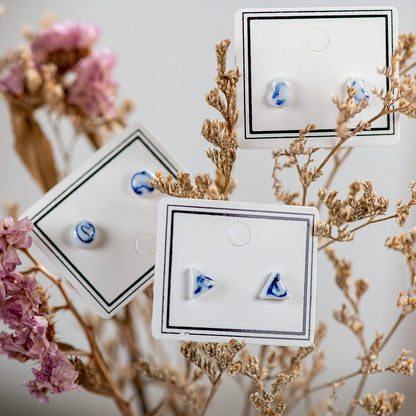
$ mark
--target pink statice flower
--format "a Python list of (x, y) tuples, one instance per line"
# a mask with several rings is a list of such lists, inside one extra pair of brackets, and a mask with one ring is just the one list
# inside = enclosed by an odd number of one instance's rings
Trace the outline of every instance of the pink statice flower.
[(21, 274), (15, 268), (20, 262), (16, 249), (28, 249), (32, 243), (29, 234), (34, 225), (26, 218), (16, 222), (10, 217), (0, 220), (0, 320), (9, 328), (10, 332), (0, 331), (0, 353), (18, 361), (36, 360), (40, 362), (40, 369), (33, 369), (35, 379), (26, 384), (29, 390), (40, 401), (48, 401), (47, 392), (56, 393), (75, 390), (79, 387), (75, 384), (78, 374), (72, 364), (60, 350), (54, 340), (54, 328), (50, 318), (45, 312), (48, 308), (43, 304), (45, 297), (43, 291), (32, 274)]
[(68, 102), (80, 107), (86, 115), (93, 117), (99, 116), (111, 118), (116, 115), (115, 100), (115, 96), (118, 86), (111, 76), (116, 63), (116, 57), (110, 50), (104, 50), (100, 52), (95, 51), (88, 56), (79, 61), (74, 70), (76, 77), (68, 89)]
[(78, 376), (78, 372), (74, 368), (70, 361), (66, 357), (59, 349), (55, 343), (51, 343), (50, 346), (43, 355), (40, 356), (40, 369), (32, 369), (35, 379), (28, 382), (25, 385), (33, 396), (37, 398), (39, 402), (47, 402), (48, 398), (46, 394), (49, 390), (50, 393), (61, 393), (67, 391), (74, 391), (79, 389), (78, 385), (75, 382)]
[(68, 21), (60, 24), (54, 24), (50, 27), (45, 29), (38, 34), (32, 42), (31, 47), (34, 60), (36, 64), (42, 64), (50, 62), (50, 58), (62, 52), (86, 51), (86, 55), (91, 47), (101, 35), (100, 29), (91, 24)]
[(11, 95), (18, 96), (22, 94), (24, 90), (24, 82), (22, 70), (18, 62), (10, 67), (8, 75), (1, 80), (0, 81), (0, 91)]
[(5, 276), (15, 270), (16, 266), (17, 265), (21, 264), (19, 257), (18, 257), (16, 249), (26, 249), (30, 247), (32, 239), (29, 235), (30, 232), (33, 228), (33, 224), (26, 218), (16, 222), (15, 223), (12, 217), (5, 217), (0, 222), (0, 278)]
[(48, 401), (47, 392), (56, 393), (75, 390), (79, 387), (75, 384), (78, 374), (72, 364), (59, 349), (49, 331), (50, 323), (47, 316), (42, 310), (42, 299), (39, 292), (39, 285), (33, 277), (14, 271), (0, 279), (1, 285), (0, 310), (0, 319), (12, 332), (0, 331), (0, 353), (5, 354), (8, 358), (23, 362), (30, 360), (36, 360), (40, 362), (40, 369), (32, 369), (35, 379), (25, 384), (30, 392), (42, 402)]

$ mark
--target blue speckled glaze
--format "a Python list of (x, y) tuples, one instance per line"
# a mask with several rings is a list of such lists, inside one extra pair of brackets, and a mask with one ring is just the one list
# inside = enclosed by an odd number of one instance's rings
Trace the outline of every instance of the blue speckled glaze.
[(91, 222), (85, 221), (81, 221), (83, 222), (78, 223), (75, 228), (76, 237), (78, 238), (80, 242), (87, 244), (91, 244), (94, 240), (96, 235), (96, 230), (94, 226)]
[(288, 292), (281, 278), (279, 273), (276, 273), (273, 278), (267, 290), (266, 295), (266, 297), (283, 299), (288, 297)]
[(370, 97), (369, 93), (366, 91), (365, 86), (365, 82), (362, 80), (357, 78), (353, 78), (349, 80), (348, 84), (351, 86), (356, 88), (356, 94), (354, 95), (354, 99), (357, 103), (361, 103), (364, 99), (369, 99)]
[(196, 276), (195, 281), (193, 292), (193, 296), (197, 296), (211, 289), (215, 286), (215, 281), (211, 278), (207, 276), (200, 274)]
[(286, 79), (280, 78), (273, 81), (272, 86), (272, 91), (268, 95), (268, 99), (271, 105), (275, 107), (284, 107), (289, 104), (291, 96), (291, 85)]
[(144, 170), (136, 173), (135, 173), (131, 179), (131, 187), (136, 194), (141, 195), (152, 193), (155, 189), (150, 185), (149, 181), (152, 177), (152, 173), (146, 170)]

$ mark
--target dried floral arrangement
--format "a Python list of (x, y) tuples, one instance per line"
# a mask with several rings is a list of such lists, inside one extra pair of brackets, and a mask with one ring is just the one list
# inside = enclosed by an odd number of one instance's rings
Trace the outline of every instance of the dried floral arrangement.
[[(416, 205), (416, 183), (411, 183), (408, 202), (398, 201), (394, 210), (389, 210), (389, 200), (375, 192), (371, 181), (353, 180), (346, 199), (341, 199), (331, 185), (336, 173), (352, 151), (342, 146), (351, 137), (372, 126), (373, 122), (388, 113), (400, 112), (410, 117), (416, 118), (416, 80), (408, 73), (414, 66), (416, 35), (402, 34), (389, 66), (380, 71), (389, 79), (389, 90), (372, 91), (383, 103), (381, 111), (371, 119), (351, 127), (350, 122), (367, 104), (366, 99), (359, 103), (354, 100), (355, 90), (349, 87), (346, 98), (332, 98), (339, 111), (336, 126), (339, 142), (331, 149), (318, 149), (308, 145), (307, 135), (315, 126), (307, 125), (288, 148), (274, 151), (274, 190), (277, 201), (285, 204), (310, 205), (317, 207), (326, 219), (315, 226), (321, 243), (319, 249), (334, 265), (335, 281), (345, 298), (339, 310), (334, 311), (335, 320), (350, 329), (361, 345), (362, 351), (356, 361), (356, 371), (321, 384), (316, 383), (315, 378), (325, 371), (326, 359), (321, 344), (327, 333), (324, 321), (317, 326), (314, 346), (299, 348), (261, 346), (258, 355), (236, 339), (223, 344), (188, 342), (180, 343), (180, 352), (186, 360), (183, 368), (166, 361), (162, 344), (153, 339), (149, 331), (152, 306), (152, 287), (148, 288), (111, 320), (106, 321), (90, 314), (83, 316), (70, 298), (64, 283), (34, 257), (30, 250), (32, 225), (27, 219), (17, 220), (10, 216), (0, 221), (0, 318), (10, 331), (0, 333), (0, 352), (17, 361), (34, 361), (33, 379), (26, 383), (29, 392), (41, 402), (48, 402), (48, 395), (81, 389), (113, 399), (122, 415), (205, 415), (225, 376), (235, 377), (242, 389), (241, 400), (246, 403), (244, 415), (290, 415), (299, 403), (304, 402), (307, 416), (344, 414), (350, 416), (361, 406), (370, 415), (386, 416), (398, 413), (404, 400), (404, 394), (380, 392), (364, 394), (366, 379), (373, 374), (386, 371), (412, 377), (414, 360), (404, 349), (394, 363), (381, 364), (381, 353), (400, 325), (416, 308), (416, 230), (386, 238), (385, 246), (402, 254), (410, 272), (410, 283), (397, 296), (397, 321), (386, 335), (376, 332), (372, 344), (367, 346), (364, 335), (365, 326), (359, 303), (370, 287), (365, 279), (352, 279), (352, 262), (338, 256), (334, 248), (338, 243), (351, 243), (359, 230), (382, 221), (393, 220), (404, 227), (412, 206)], [(45, 191), (53, 186), (61, 176), (56, 169), (50, 144), (34, 116), (35, 110), (42, 109), (52, 118), (56, 140), (60, 140), (57, 124), (64, 117), (70, 118), (76, 134), (84, 133), (97, 148), (102, 144), (104, 135), (125, 124), (125, 116), (131, 105), (126, 103), (116, 110), (114, 103), (115, 84), (109, 75), (115, 62), (110, 52), (92, 52), (91, 47), (99, 31), (90, 25), (71, 23), (60, 25), (49, 22), (40, 33), (28, 33), (30, 48), (11, 52), (1, 59), (1, 69), (9, 68), (9, 73), (0, 83), (0, 89), (10, 109), (17, 151), (34, 178)], [(226, 57), (230, 41), (222, 41), (216, 46), (217, 68), (216, 87), (206, 95), (207, 102), (220, 113), (222, 120), (205, 120), (202, 129), (202, 136), (214, 146), (206, 152), (216, 169), (215, 179), (201, 173), (193, 179), (189, 173), (179, 171), (177, 179), (157, 174), (151, 184), (160, 192), (177, 197), (219, 199), (228, 200), (236, 184), (231, 174), (236, 157), (236, 87), (240, 74), (238, 69), (226, 70)], [(90, 349), (82, 350), (59, 338), (55, 331), (62, 313), (72, 314), (85, 334)], [(358, 386), (346, 409), (337, 409), (337, 401), (345, 384), (359, 378)], [(281, 172), (287, 170), (296, 174), (300, 184), (300, 193), (284, 188)], [(310, 198), (310, 185), (323, 178), (323, 167), (331, 162), (332, 168), (315, 199)], [(41, 282), (51, 282), (60, 294), (61, 301), (53, 305)], [(69, 169), (71, 150), (61, 144), (61, 155)], [(93, 95), (83, 96), (83, 84), (93, 79)], [(313, 400), (322, 391), (327, 393), (327, 400)], [(31, 264), (17, 271), (21, 258)]]

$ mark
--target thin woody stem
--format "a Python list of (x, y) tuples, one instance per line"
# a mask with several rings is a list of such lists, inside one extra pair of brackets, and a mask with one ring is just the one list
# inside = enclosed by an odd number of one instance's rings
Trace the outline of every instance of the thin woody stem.
[[(362, 130), (363, 126), (361, 125), (360, 127), (356, 128), (349, 133), (346, 137), (340, 139), (338, 142), (331, 150), (322, 162), (317, 169), (315, 177), (317, 177), (321, 172), (323, 168), (326, 164), (340, 147), (350, 138), (354, 136)], [(365, 125), (371, 125), (375, 121), (381, 117), (385, 115), (393, 113), (399, 111), (399, 108), (395, 108), (389, 110), (383, 109), (375, 116), (366, 122)]]
[(413, 63), (399, 72), (400, 77), (401, 76), (403, 75), (408, 71), (416, 66), (416, 62)]
[(359, 370), (345, 376), (340, 377), (329, 382), (324, 383), (320, 385), (314, 386), (307, 390), (309, 394), (313, 393), (322, 389), (329, 388), (335, 383), (340, 383), (344, 381), (355, 377), (361, 374), (361, 370)]
[(389, 341), (393, 334), (394, 334), (398, 327), (406, 316), (404, 313), (400, 314), (398, 318), (386, 337), (385, 337), (383, 342), (380, 347), (380, 351), (382, 350)]
[[(345, 161), (351, 153), (353, 149), (352, 147), (349, 147), (345, 152), (340, 159), (336, 158), (335, 158), (334, 162), (335, 164), (324, 186), (325, 189), (329, 189), (329, 188), (333, 181), (336, 175), (336, 174), (341, 166)], [(319, 200), (316, 207), (319, 210), (322, 205), (322, 200)]]
[(216, 380), (211, 384), (211, 387), (209, 395), (199, 416), (201, 416), (205, 415), (206, 412), (211, 401), (219, 387), (221, 383), (222, 379), (222, 371), (218, 376)]
[(124, 416), (133, 416), (130, 402), (124, 398), (123, 394), (115, 381), (111, 375), (109, 370), (105, 362), (102, 354), (97, 344), (94, 333), (93, 328), (85, 322), (71, 301), (61, 281), (59, 280), (47, 269), (27, 250), (22, 250), (30, 259), (38, 270), (40, 272), (46, 277), (54, 283), (67, 303), (69, 309), (83, 329), (91, 348), (95, 360), (99, 369), (109, 385), (113, 393), (114, 398), (118, 407)]
[(360, 382), (358, 385), (352, 401), (351, 402), (348, 410), (346, 414), (346, 416), (352, 416), (356, 408), (354, 402), (359, 399), (362, 393), (369, 374), (367, 373), (366, 373), (362, 375)]
[[(350, 230), (351, 233), (355, 232), (369, 225), (389, 220), (395, 218), (397, 218), (397, 214), (392, 214), (392, 215), (374, 220), (370, 220), (365, 223)], [(322, 245), (318, 248), (318, 251), (324, 249), (335, 242), (340, 241), (335, 238)]]
[[(125, 317), (123, 323), (125, 327), (127, 334), (127, 344), (129, 352), (130, 361), (133, 366), (137, 362), (140, 356), (140, 352), (136, 341), (137, 337), (133, 323), (134, 323), (131, 308), (131, 304), (128, 304), (125, 308)], [(141, 375), (137, 372), (136, 372), (133, 380), (138, 398), (139, 398), (139, 405), (142, 412), (145, 416), (148, 412), (148, 406), (143, 388), (142, 383)]]

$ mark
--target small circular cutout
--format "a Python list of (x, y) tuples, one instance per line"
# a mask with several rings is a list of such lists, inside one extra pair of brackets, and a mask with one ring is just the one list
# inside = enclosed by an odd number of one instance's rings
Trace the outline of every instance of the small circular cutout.
[(236, 222), (238, 223), (235, 223), (229, 228), (227, 237), (229, 241), (232, 245), (236, 247), (240, 247), (244, 246), (249, 242), (251, 234), (249, 228), (244, 224), (240, 222)]
[(138, 253), (144, 256), (149, 256), (154, 254), (155, 253), (156, 245), (156, 238), (154, 234), (150, 233), (143, 233), (139, 235), (135, 241), (135, 248)]
[(329, 36), (325, 30), (318, 28), (316, 28), (309, 31), (306, 37), (306, 44), (309, 50), (316, 53), (322, 52), (328, 48), (329, 44)]

